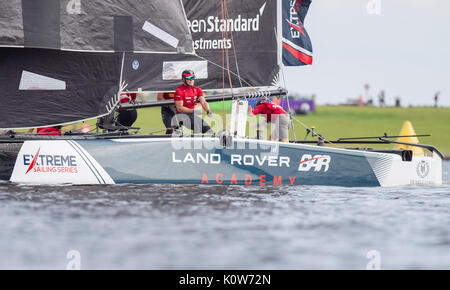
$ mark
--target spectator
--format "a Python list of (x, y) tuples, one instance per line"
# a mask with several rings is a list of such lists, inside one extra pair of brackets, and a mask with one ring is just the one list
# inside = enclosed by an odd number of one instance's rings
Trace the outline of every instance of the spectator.
[(435, 107), (437, 108), (438, 107), (438, 103), (440, 92), (437, 92), (434, 97)]
[(385, 92), (386, 91), (382, 90), (379, 95), (379, 106), (381, 107), (385, 107)]

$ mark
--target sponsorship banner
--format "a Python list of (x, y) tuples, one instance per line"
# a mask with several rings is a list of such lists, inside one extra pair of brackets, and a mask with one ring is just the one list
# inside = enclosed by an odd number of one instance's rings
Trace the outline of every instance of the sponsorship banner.
[[(215, 1), (205, 0), (195, 1), (183, 0), (188, 20), (188, 26), (192, 34), (194, 49), (198, 55), (210, 61), (208, 66), (209, 78), (204, 85), (208, 87), (223, 88), (222, 67), (227, 67), (223, 60), (224, 54), (228, 49), (229, 63), (233, 81), (233, 86), (240, 87), (242, 81), (242, 86), (246, 87), (253, 86), (270, 86), (278, 73), (276, 28), (277, 24), (277, 0), (262, 0), (246, 1), (238, 0), (224, 1), (225, 5), (221, 6), (221, 1)], [(226, 86), (228, 87), (228, 79), (226, 74)], [(243, 80), (239, 81), (238, 76)]]
[(283, 57), (283, 65), (288, 66), (295, 66), (312, 65), (313, 59), (313, 53), (311, 40), (304, 26), (304, 22), (311, 2), (311, 0), (283, 0), (283, 15), (282, 22), (283, 36), (282, 43), (283, 49), (282, 53)]
[(90, 154), (83, 149), (78, 143), (73, 141), (54, 140), (52, 141), (26, 141), (22, 147), (18, 155), (11, 179), (12, 182), (23, 183), (50, 184), (62, 184), (66, 183), (75, 184), (115, 184), (112, 179)]

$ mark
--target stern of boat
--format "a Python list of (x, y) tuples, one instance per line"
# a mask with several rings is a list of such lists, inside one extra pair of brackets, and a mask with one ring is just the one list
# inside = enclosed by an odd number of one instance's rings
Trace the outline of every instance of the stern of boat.
[(404, 158), (400, 155), (392, 154), (381, 154), (384, 156), (378, 157), (367, 157), (379, 182), (382, 187), (414, 185), (424, 185), (437, 186), (442, 185), (442, 158), (438, 152), (433, 152), (428, 155), (413, 155), (409, 160)]

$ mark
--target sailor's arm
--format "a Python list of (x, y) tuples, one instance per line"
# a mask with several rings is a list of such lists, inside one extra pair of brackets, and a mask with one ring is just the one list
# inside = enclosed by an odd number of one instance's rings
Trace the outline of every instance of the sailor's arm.
[(249, 107), (249, 113), (253, 114), (254, 115), (260, 114), (262, 112), (263, 106), (261, 105), (256, 108), (252, 110), (250, 106)]
[(183, 113), (188, 114), (193, 113), (194, 110), (183, 106), (183, 101), (175, 101), (175, 105), (177, 110), (179, 113)]

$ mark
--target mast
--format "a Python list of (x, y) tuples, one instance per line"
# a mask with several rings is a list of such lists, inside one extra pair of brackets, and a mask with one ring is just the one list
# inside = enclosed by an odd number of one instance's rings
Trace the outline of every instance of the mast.
[(282, 20), (283, 10), (282, 12), (283, 6), (283, 1), (277, 1), (277, 26), (276, 31), (277, 37), (277, 45), (278, 47), (277, 51), (278, 55), (279, 75), (283, 65), (282, 60), (282, 43), (283, 29)]

